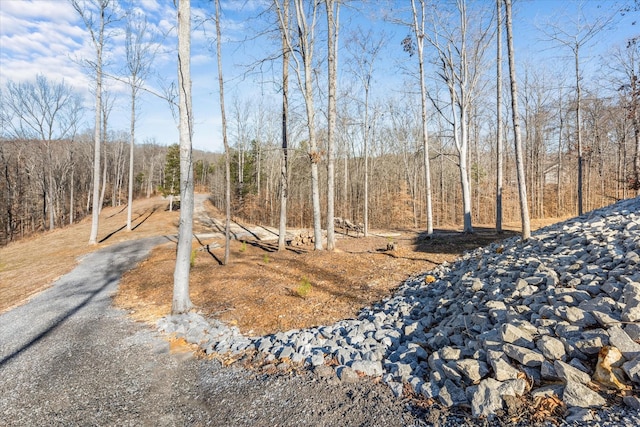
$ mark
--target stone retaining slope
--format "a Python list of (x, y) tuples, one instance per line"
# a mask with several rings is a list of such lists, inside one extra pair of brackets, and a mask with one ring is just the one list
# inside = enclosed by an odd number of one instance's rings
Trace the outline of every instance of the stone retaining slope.
[[(438, 400), (446, 406), (469, 405), (476, 416), (491, 415), (502, 409), (506, 396), (557, 396), (568, 406), (574, 421), (590, 420), (590, 408), (605, 406), (606, 389), (615, 389), (629, 407), (640, 409), (640, 223), (640, 198), (634, 198), (537, 231), (528, 241), (512, 238), (466, 254), (454, 263), (441, 265), (434, 270), (406, 281), (392, 297), (362, 311), (358, 318), (316, 328), (289, 331), (261, 337), (245, 337), (236, 329), (214, 320), (209, 322), (195, 314), (163, 318), (158, 327), (168, 333), (175, 333), (200, 346), (208, 353), (241, 353), (253, 350), (268, 363), (297, 363), (312, 366), (321, 373), (336, 375), (343, 381), (356, 380), (358, 372), (381, 377), (399, 397), (408, 383), (415, 392)], [(337, 362), (338, 366), (330, 369), (328, 361)]]

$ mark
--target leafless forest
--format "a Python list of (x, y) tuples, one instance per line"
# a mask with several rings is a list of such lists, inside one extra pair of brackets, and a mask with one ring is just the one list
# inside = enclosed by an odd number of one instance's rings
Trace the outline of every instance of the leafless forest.
[[(370, 228), (427, 228), (425, 165), (429, 165), (434, 227), (465, 225), (465, 214), (473, 225), (495, 226), (498, 188), (502, 194), (503, 222), (520, 222), (513, 130), (507, 111), (511, 104), (508, 79), (496, 79), (496, 10), (486, 1), (471, 21), (464, 1), (453, 2), (448, 16), (413, 13), (427, 24), (406, 27), (410, 34), (402, 43), (413, 76), (408, 73), (404, 90), (368, 98), (369, 83), (376, 80), (377, 46), (389, 40), (341, 26), (334, 140), (335, 216), (359, 222), (367, 221)], [(605, 36), (605, 28), (616, 17), (611, 15), (576, 29), (544, 28), (555, 50), (571, 59), (569, 68), (558, 73), (533, 63), (518, 63), (518, 101), (530, 218), (575, 216), (581, 199), (583, 212), (636, 195), (640, 189), (640, 38), (631, 38), (625, 45), (611, 46), (606, 54), (581, 60), (593, 41)], [(94, 112), (83, 107), (81, 97), (71, 86), (40, 76), (32, 82), (8, 82), (1, 88), (0, 181), (0, 245), (40, 232), (63, 227), (91, 214), (93, 185), (100, 185), (100, 206), (127, 206), (131, 130), (112, 129), (108, 117), (114, 100), (102, 96), (100, 182), (94, 183), (94, 129), (86, 129)], [(232, 215), (243, 220), (277, 227), (279, 222), (283, 153), (281, 104), (237, 97), (226, 106), (231, 159)], [(314, 149), (310, 148), (302, 85), (292, 82), (287, 141), (287, 226), (311, 228), (313, 221), (311, 164), (317, 164), (321, 212), (327, 212), (328, 129), (326, 35), (318, 30), (316, 49)], [(133, 198), (178, 194), (179, 164), (174, 141), (144, 141), (133, 146)], [(222, 153), (193, 152), (195, 190), (211, 193), (215, 206), (225, 212), (225, 159)], [(425, 50), (428, 140), (425, 145), (418, 73), (418, 44)], [(504, 142), (503, 167), (498, 168), (498, 133)], [(496, 101), (498, 85), (504, 94)], [(499, 168), (504, 179), (498, 185)], [(581, 77), (587, 68), (590, 79)]]

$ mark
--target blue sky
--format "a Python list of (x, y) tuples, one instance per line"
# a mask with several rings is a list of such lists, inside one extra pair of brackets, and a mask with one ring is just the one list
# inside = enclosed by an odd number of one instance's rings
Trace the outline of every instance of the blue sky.
[[(84, 26), (72, 6), (66, 0), (0, 0), (0, 86), (4, 86), (7, 80), (19, 81), (33, 79), (39, 73), (54, 81), (64, 80), (83, 94), (88, 110), (86, 128), (91, 126), (93, 96), (90, 91), (92, 76), (81, 67), (83, 58), (92, 59), (94, 54)], [(267, 105), (277, 106), (276, 87), (271, 83), (260, 84), (262, 80), (270, 80), (269, 66), (262, 67), (263, 73), (248, 73), (247, 65), (277, 52), (279, 40), (265, 37), (256, 38), (256, 31), (268, 29), (268, 18), (259, 15), (271, 2), (267, 0), (223, 0), (223, 57), (228, 111), (235, 98), (254, 101), (260, 99)], [(552, 44), (545, 42), (537, 28), (565, 16), (576, 16), (579, 6), (588, 18), (609, 13), (616, 6), (629, 1), (598, 0), (568, 1), (558, 0), (519, 0), (514, 3), (514, 29), (516, 40), (516, 57), (519, 62), (562, 68), (568, 51), (552, 49)], [(215, 29), (209, 21), (201, 26), (194, 25), (192, 39), (192, 72), (194, 117), (194, 148), (219, 152), (222, 148), (220, 125), (215, 52), (208, 47)], [(374, 73), (375, 90), (388, 91), (401, 84), (402, 79), (398, 63), (410, 64), (409, 60), (398, 46), (409, 30), (382, 20), (383, 16), (392, 10), (400, 15), (409, 0), (371, 0), (367, 2), (351, 2), (360, 9), (341, 8), (341, 44), (339, 64), (344, 66), (346, 54), (344, 43), (355, 26), (386, 32), (388, 40)], [(175, 79), (176, 38), (175, 33), (176, 12), (172, 0), (136, 0), (131, 3), (145, 13), (155, 34), (164, 38), (153, 67), (154, 75), (148, 79), (147, 86), (151, 91), (161, 92), (161, 81), (169, 82)], [(166, 101), (149, 94), (143, 94), (137, 125), (137, 143), (152, 140), (164, 145), (178, 142), (177, 128)], [(640, 24), (631, 24), (640, 17), (637, 12), (625, 16), (587, 48), (583, 60), (588, 63), (615, 46), (621, 46), (627, 38), (640, 33)], [(126, 131), (129, 127), (129, 93), (126, 86), (111, 79), (106, 83), (115, 100), (110, 122), (111, 129)], [(107, 71), (115, 75), (122, 70), (124, 46), (122, 34), (114, 34), (108, 45)], [(203, 0), (193, 0), (192, 7), (194, 18), (213, 14), (213, 3)], [(479, 4), (494, 5), (494, 0), (481, 0)], [(324, 20), (319, 20), (319, 28), (323, 28)], [(280, 66), (274, 62), (275, 73)]]

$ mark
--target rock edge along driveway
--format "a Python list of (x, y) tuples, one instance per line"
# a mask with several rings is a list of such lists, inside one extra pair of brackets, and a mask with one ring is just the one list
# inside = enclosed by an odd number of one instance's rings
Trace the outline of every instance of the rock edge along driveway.
[(308, 376), (260, 376), (239, 368), (221, 368), (217, 362), (185, 358), (168, 354), (168, 343), (155, 332), (126, 318), (124, 312), (111, 307), (111, 295), (116, 290), (121, 274), (146, 257), (153, 246), (166, 241), (164, 237), (120, 243), (85, 256), (79, 266), (29, 302), (0, 316), (0, 424), (11, 426), (64, 425), (379, 425), (409, 425), (417, 423), (401, 402), (394, 399), (386, 387), (364, 383), (348, 385), (331, 385)]

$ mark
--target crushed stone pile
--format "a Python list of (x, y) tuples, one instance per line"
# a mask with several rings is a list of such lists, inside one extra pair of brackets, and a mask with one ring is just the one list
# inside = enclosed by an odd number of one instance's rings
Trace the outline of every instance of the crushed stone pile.
[(454, 263), (441, 265), (432, 271), (407, 280), (392, 297), (362, 311), (357, 319), (344, 320), (331, 325), (258, 337), (244, 337), (238, 329), (193, 313), (163, 318), (157, 323), (160, 330), (183, 337), (189, 342), (199, 344), (206, 353), (240, 354), (255, 351), (267, 364), (295, 363), (312, 367), (323, 376), (336, 377), (345, 382), (357, 381), (360, 374), (381, 377), (398, 397), (408, 384), (416, 394), (439, 400), (445, 406), (470, 406), (474, 416), (492, 416), (501, 410), (509, 396), (558, 397), (569, 409), (570, 421), (585, 422), (593, 419), (593, 409), (606, 405), (608, 396), (619, 395), (632, 411), (640, 408), (640, 197), (623, 201), (570, 220), (540, 229), (527, 241), (513, 238), (467, 253)]

